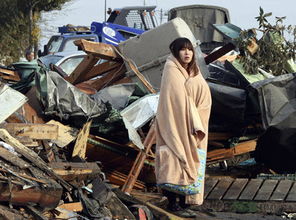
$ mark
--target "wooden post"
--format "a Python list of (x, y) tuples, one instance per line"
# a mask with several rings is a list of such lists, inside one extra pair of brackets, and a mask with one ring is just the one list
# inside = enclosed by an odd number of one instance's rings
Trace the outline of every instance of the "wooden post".
[(126, 181), (125, 182), (121, 190), (126, 193), (130, 193), (135, 183), (144, 164), (146, 158), (152, 146), (155, 142), (155, 122), (153, 122), (145, 139), (144, 144), (144, 151), (140, 151), (138, 154), (136, 159), (130, 171)]

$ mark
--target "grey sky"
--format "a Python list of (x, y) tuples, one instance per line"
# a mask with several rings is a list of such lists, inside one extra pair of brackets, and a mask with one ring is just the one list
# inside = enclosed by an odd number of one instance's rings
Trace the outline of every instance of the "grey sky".
[[(195, 4), (202, 4), (213, 5), (223, 7), (229, 10), (231, 22), (232, 23), (244, 29), (256, 27), (258, 26), (255, 17), (259, 15), (259, 5), (263, 8), (265, 12), (273, 12), (272, 19), (276, 16), (287, 16), (285, 24), (289, 24), (296, 25), (296, 11), (295, 13), (296, 0), (249, 0), (245, 1), (239, 0), (182, 0), (106, 0), (107, 4), (107, 8), (118, 8), (128, 6), (137, 6), (145, 4), (148, 5), (157, 5), (157, 10), (163, 9), (164, 10), (168, 10), (174, 7)], [(45, 43), (51, 35), (57, 32), (57, 27), (68, 24), (89, 26), (92, 21), (104, 22), (104, 14), (105, 0), (72, 0), (72, 2), (66, 4), (63, 10), (43, 14), (43, 17), (47, 20), (46, 25), (42, 25), (43, 35), (44, 35), (41, 40), (41, 44)], [(269, 20), (273, 22), (273, 19)]]

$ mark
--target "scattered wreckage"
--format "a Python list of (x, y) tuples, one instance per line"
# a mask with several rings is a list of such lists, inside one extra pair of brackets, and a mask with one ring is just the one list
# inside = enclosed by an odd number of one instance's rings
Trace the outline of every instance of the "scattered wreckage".
[[(153, 168), (155, 139), (153, 122), (157, 106), (161, 74), (165, 60), (169, 53), (168, 44), (177, 37), (187, 37), (195, 44), (198, 56), (197, 61), (211, 89), (213, 101), (209, 138), (208, 165), (213, 164), (256, 151), (257, 158), (263, 158), (268, 145), (280, 146), (286, 144), (281, 141), (294, 135), (294, 124), (295, 74), (292, 73), (272, 78), (267, 74), (249, 75), (245, 73), (237, 55), (226, 55), (235, 48), (233, 43), (226, 44), (216, 51), (206, 56), (202, 53), (195, 35), (181, 18), (175, 18), (168, 22), (127, 41), (120, 43), (118, 47), (102, 43), (79, 40), (74, 43), (88, 53), (69, 77), (53, 65), (52, 71), (41, 63), (17, 63), (9, 67), (0, 67), (0, 100), (1, 104), (0, 117), (0, 146), (1, 216), (6, 219), (52, 219), (57, 218), (76, 219), (152, 219), (153, 214), (157, 219), (164, 216), (178, 218), (160, 208), (161, 197), (157, 194), (151, 194), (155, 185)], [(208, 209), (228, 212), (236, 200), (251, 202), (258, 201), (256, 210), (263, 210), (267, 202), (281, 201), (268, 210), (272, 214), (280, 211), (295, 212), (296, 186), (293, 180), (263, 180), (243, 178), (227, 179), (214, 179), (209, 176), (206, 182), (205, 204), (199, 210)], [(295, 171), (286, 158), (281, 170)], [(273, 160), (281, 160), (275, 150)], [(278, 133), (282, 133), (282, 139), (277, 139)], [(295, 158), (294, 153), (290, 153), (290, 159)], [(284, 146), (278, 151), (285, 152)]]

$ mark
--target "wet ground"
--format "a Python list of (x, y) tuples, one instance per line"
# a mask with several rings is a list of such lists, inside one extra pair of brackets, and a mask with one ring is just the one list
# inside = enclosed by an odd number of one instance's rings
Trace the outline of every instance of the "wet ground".
[(244, 214), (225, 212), (212, 212), (213, 216), (211, 216), (203, 214), (198, 214), (201, 216), (196, 218), (196, 219), (213, 220), (281, 220), (286, 219), (281, 216), (271, 215), (253, 214)]

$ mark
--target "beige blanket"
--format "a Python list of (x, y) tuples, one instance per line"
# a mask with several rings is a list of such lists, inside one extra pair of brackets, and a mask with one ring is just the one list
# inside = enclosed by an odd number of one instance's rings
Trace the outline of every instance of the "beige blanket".
[[(168, 183), (182, 185), (187, 185), (195, 182), (197, 178), (197, 172), (199, 164), (199, 160), (196, 148), (207, 150), (208, 130), (208, 123), (210, 114), (211, 102), (211, 96), (209, 88), (201, 73), (195, 76), (188, 75), (186, 71), (172, 54), (168, 58), (165, 65), (162, 78), (159, 103), (156, 118), (156, 162), (155, 167), (157, 183)], [(191, 204), (202, 204), (203, 200), (203, 191), (202, 193), (186, 197), (186, 203)]]

